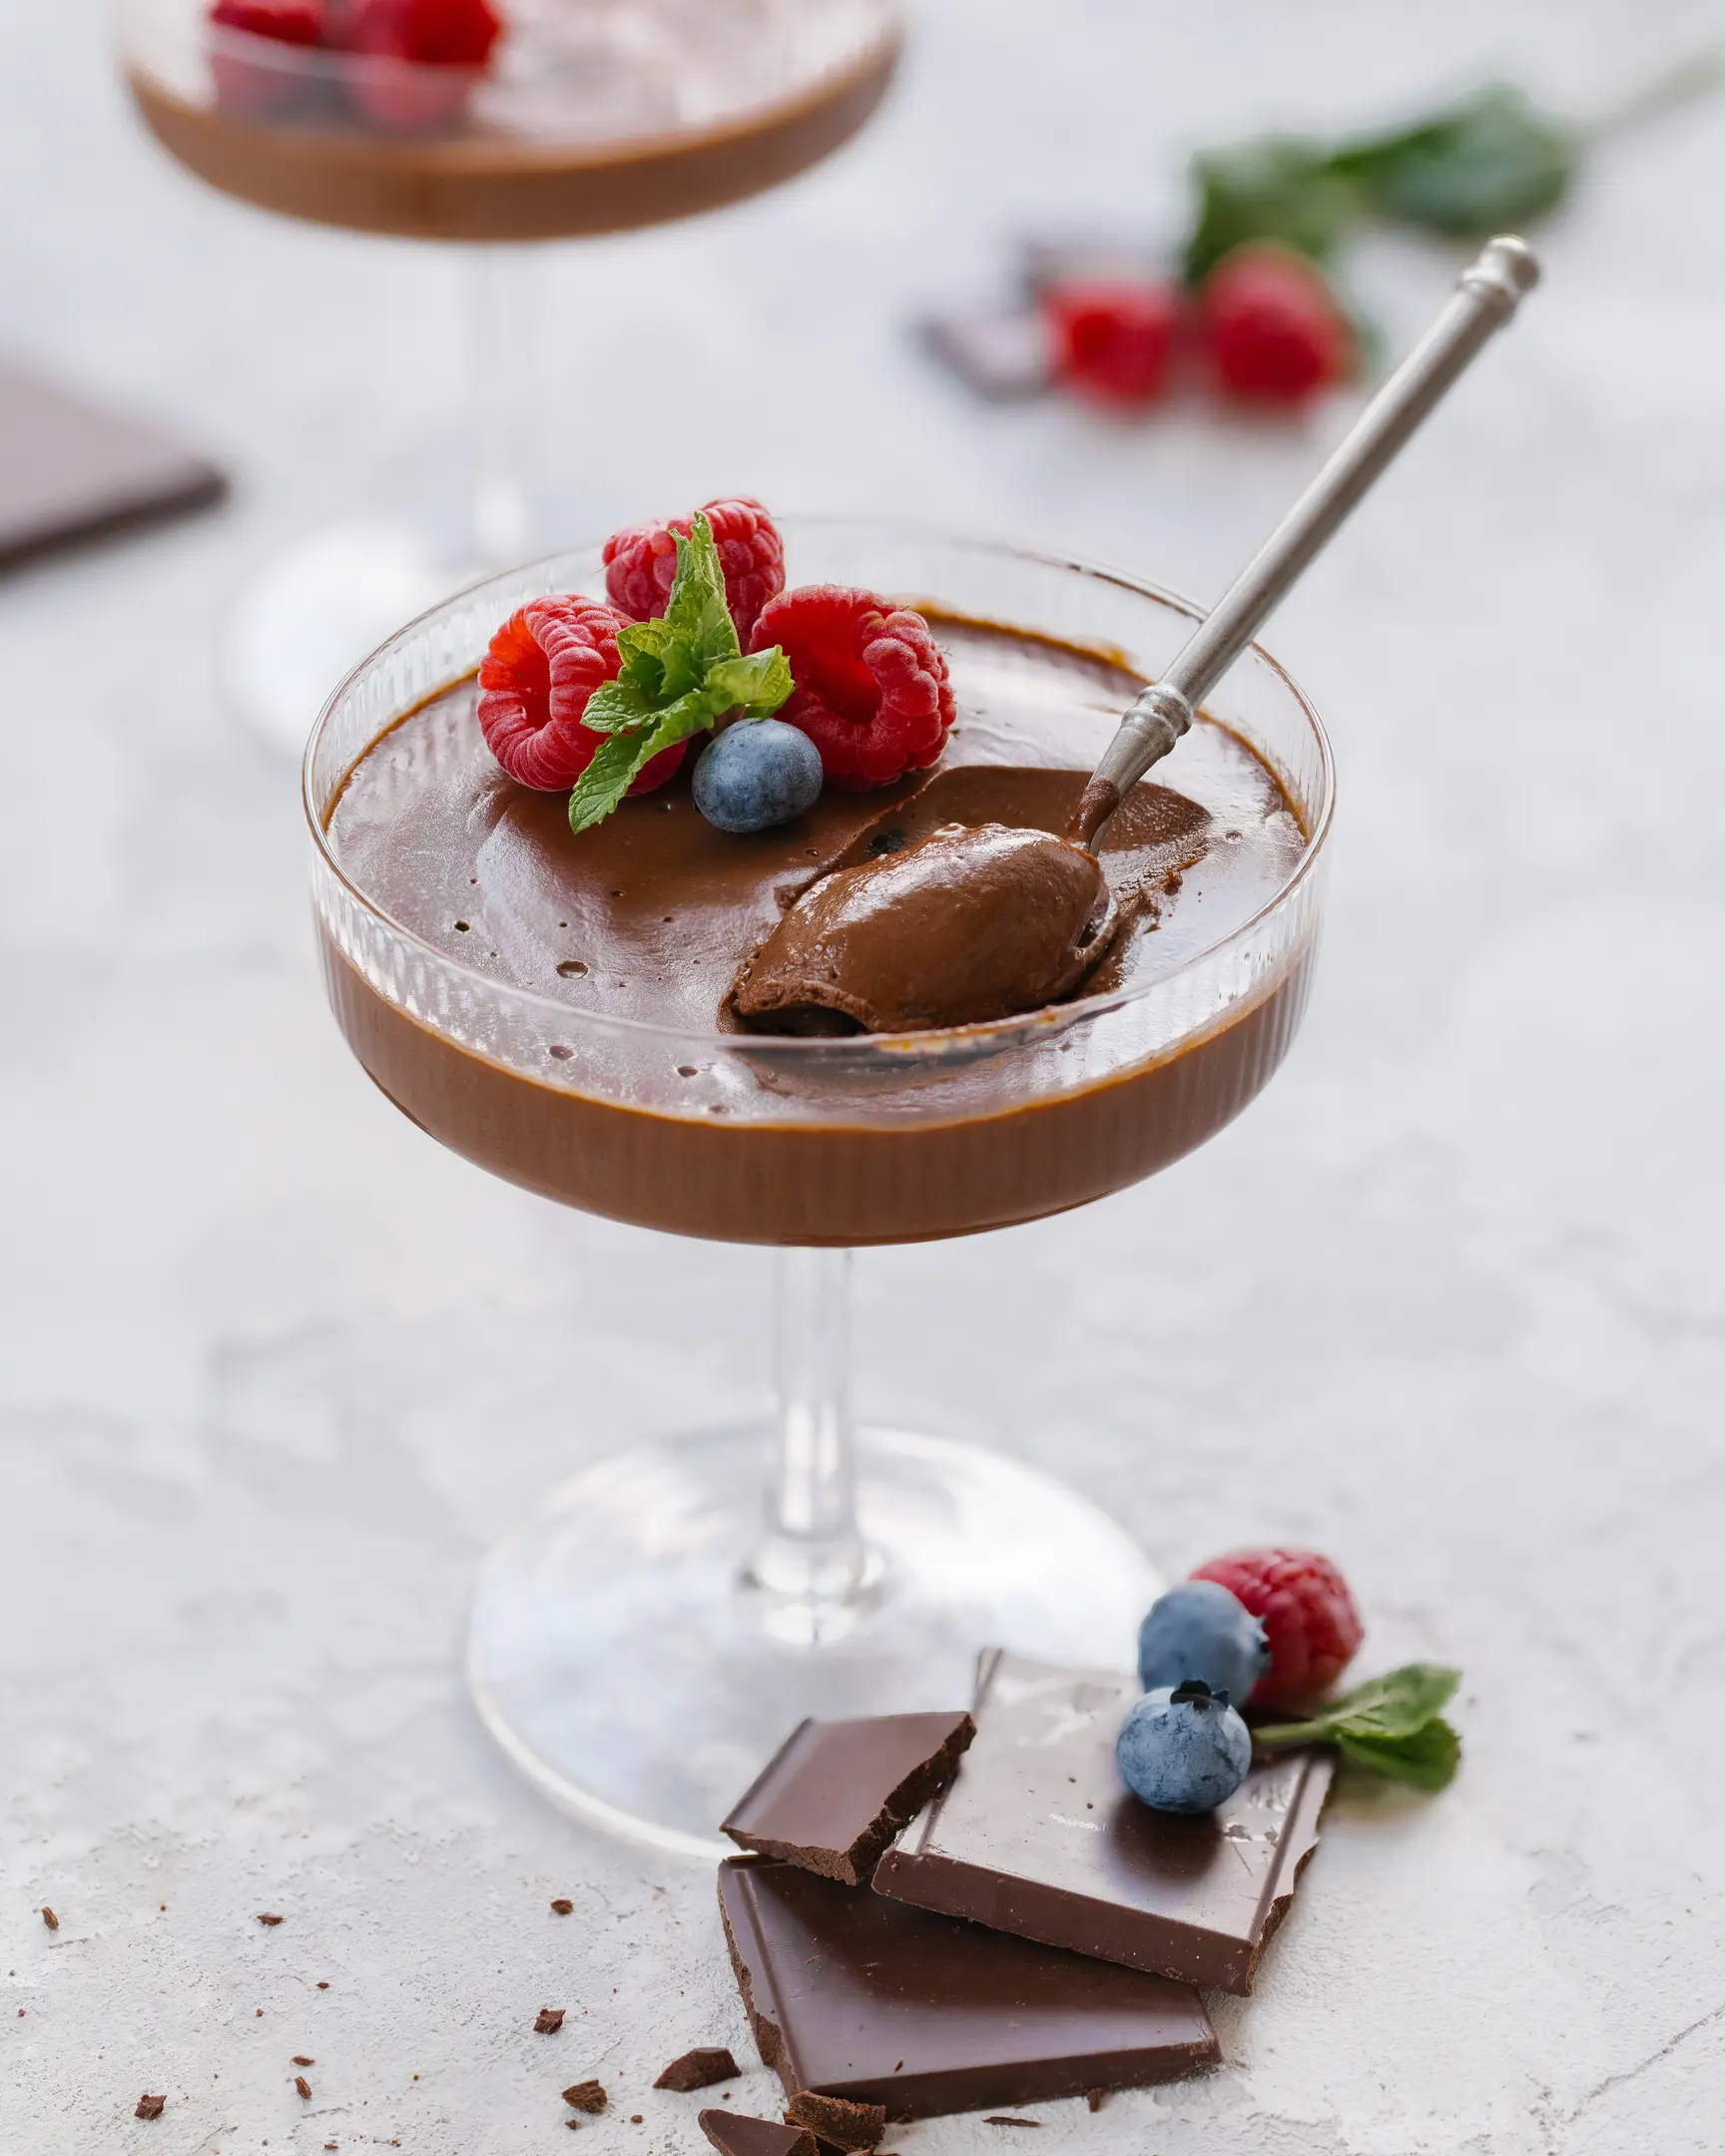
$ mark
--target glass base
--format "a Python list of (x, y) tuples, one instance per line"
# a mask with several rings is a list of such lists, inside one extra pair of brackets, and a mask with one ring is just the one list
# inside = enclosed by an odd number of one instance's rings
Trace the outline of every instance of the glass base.
[(730, 1853), (716, 1826), (798, 1720), (962, 1706), (971, 1698), (977, 1649), (995, 1643), (1054, 1661), (1131, 1668), (1137, 1625), (1160, 1586), (1141, 1550), (1099, 1508), (1037, 1471), (982, 1447), (874, 1428), (858, 1431), (859, 1519), (870, 1553), (869, 1573), (853, 1602), (812, 1608), (771, 1596), (748, 1578), (763, 1532), (761, 1486), (773, 1435), (764, 1422), (646, 1443), (597, 1464), (557, 1490), (533, 1519), (489, 1553), (479, 1576), (467, 1667), (480, 1717), (515, 1765), (551, 1801), (591, 1824), (660, 1850), (706, 1860)]

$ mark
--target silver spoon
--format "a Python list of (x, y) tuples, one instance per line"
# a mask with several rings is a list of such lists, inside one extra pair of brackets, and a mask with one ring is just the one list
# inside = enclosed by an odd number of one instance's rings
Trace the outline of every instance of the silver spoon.
[(1538, 279), (1538, 263), (1521, 239), (1489, 240), (1426, 335), (1373, 398), (1311, 485), (1163, 674), (1131, 705), (1088, 783), (1064, 837), (995, 825), (942, 827), (914, 848), (824, 876), (806, 890), (740, 972), (726, 1005), (742, 1025), (776, 1031), (852, 1029), (886, 1033), (982, 1022), (1056, 1001), (1083, 983), (1131, 916), (1131, 905), (1112, 896), (1093, 850), (1097, 834), (1131, 789), (1190, 729), (1198, 706), (1411, 436)]
[(1186, 733), (1202, 700), (1222, 679), (1274, 610), (1427, 417), (1540, 278), (1538, 262), (1523, 240), (1505, 235), (1487, 242), (1431, 327), (1369, 403), (1324, 467), (1163, 674), (1131, 705), (1082, 796), (1067, 835), (1088, 846), (1126, 794)]

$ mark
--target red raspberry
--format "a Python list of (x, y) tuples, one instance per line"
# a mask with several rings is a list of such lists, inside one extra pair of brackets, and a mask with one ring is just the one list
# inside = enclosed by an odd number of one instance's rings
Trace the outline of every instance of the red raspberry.
[(1237, 399), (1284, 406), (1298, 405), (1348, 373), (1354, 350), (1353, 332), (1320, 271), (1302, 256), (1274, 246), (1254, 245), (1234, 250), (1211, 273), (1202, 290), (1198, 322), (1200, 344), (1224, 393)]
[(1252, 1615), (1262, 1619), (1271, 1649), (1271, 1666), (1250, 1694), (1252, 1706), (1295, 1709), (1328, 1691), (1349, 1664), (1362, 1641), (1364, 1629), (1348, 1585), (1336, 1565), (1318, 1553), (1295, 1549), (1272, 1548), (1231, 1552), (1199, 1567), (1191, 1577), (1214, 1581), (1229, 1589)]
[(349, 71), (346, 90), (360, 111), (379, 126), (396, 131), (409, 131), (449, 124), (461, 116), (475, 77), (485, 65), (503, 24), (488, 0), (350, 0), (343, 16), (340, 41), (347, 51), (365, 57)]
[(754, 631), (753, 650), (782, 646), (798, 686), (777, 717), (801, 728), (817, 744), (829, 782), (840, 788), (859, 792), (892, 782), (907, 771), (927, 768), (938, 759), (955, 714), (945, 660), (922, 616), (868, 592), (832, 585), (811, 585), (792, 590), (767, 604)]
[[(291, 60), (279, 63), (219, 44), (209, 56), (218, 102), (224, 109), (252, 117), (265, 117), (288, 110), (310, 84), (302, 65)], [(215, 0), (208, 17), (212, 28), (294, 48), (316, 48), (322, 41), (326, 27), (322, 0)]]
[[(627, 625), (610, 607), (575, 596), (534, 600), (517, 612), (494, 634), (479, 671), (478, 721), (488, 747), (508, 775), (522, 785), (545, 791), (571, 790), (605, 738), (580, 724), (591, 694), (618, 673), (617, 631)], [(631, 794), (650, 791), (670, 778), (683, 760), (684, 744), (655, 756), (630, 787)]]
[[(727, 599), (741, 643), (746, 650), (762, 608), (785, 588), (783, 540), (766, 509), (751, 497), (718, 499), (702, 506), (710, 521), (725, 576)], [(614, 606), (635, 621), (663, 616), (677, 569), (675, 535), (688, 536), (693, 519), (685, 517), (623, 529), (608, 540), (604, 552), (608, 594)]]
[(1096, 402), (1112, 406), (1133, 406), (1153, 401), (1165, 388), (1179, 324), (1180, 304), (1176, 291), (1167, 282), (1096, 276), (1053, 283), (1043, 289), (1039, 300), (1051, 334), (1053, 371), (1057, 381)]

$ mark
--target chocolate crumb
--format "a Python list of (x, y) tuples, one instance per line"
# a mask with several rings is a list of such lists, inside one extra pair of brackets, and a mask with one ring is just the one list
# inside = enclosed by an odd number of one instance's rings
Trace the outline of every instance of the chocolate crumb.
[(325, 1980), (320, 1980), (316, 1983), (315, 1987), (321, 1990), (329, 1988), (329, 1983)]
[(285, 1919), (281, 1914), (272, 1912), (260, 1912), (257, 1917), (257, 1922), (266, 1927), (273, 1927), (282, 1924)]
[(582, 2123), (580, 2117), (570, 2117), (564, 2122), (569, 2130), (579, 2130)]
[(788, 2122), (811, 2130), (822, 2140), (854, 2154), (874, 2149), (884, 2134), (885, 2107), (805, 2091), (793, 2097), (784, 2114)]
[(313, 2092), (303, 2074), (294, 2076), (294, 2086), (301, 2099), (308, 2100)]
[(741, 2071), (730, 2049), (722, 2047), (697, 2047), (675, 2059), (664, 2069), (654, 2084), (655, 2088), (683, 2092), (693, 2091), (738, 2077)]
[(134, 2116), (140, 2119), (151, 2120), (159, 2119), (163, 2113), (167, 2099), (165, 2095), (145, 2093), (141, 2095), (135, 2110)]
[(1003, 2115), (992, 2115), (984, 2118), (982, 2123), (997, 2126), (1038, 2129), (1041, 2122), (1027, 2119)]
[(567, 1916), (573, 1912), (573, 1903), (571, 1899), (563, 1897), (552, 1899), (549, 1905), (552, 1911), (562, 1916)]
[(1093, 2088), (1085, 2091), (1085, 2100), (1088, 2108), (1092, 2113), (1099, 2112), (1102, 2107), (1108, 2093), (1105, 2088)]
[(544, 2034), (557, 2033), (563, 2024), (566, 2010), (541, 2007), (533, 2025), (535, 2032)]
[(300, 2068), (308, 2067), (314, 2064), (315, 2060), (311, 2057), (295, 2054), (289, 2062)]
[(562, 2091), (562, 2100), (576, 2111), (596, 2115), (604, 2111), (608, 2102), (607, 2091), (597, 2079), (590, 2079), (572, 2085)]
[(630, 2122), (634, 2124), (640, 2124), (644, 2122), (643, 2114), (633, 2114), (631, 2118)]
[(57, 1930), (59, 1926), (59, 1919), (53, 1908), (47, 1905), (43, 1905), (41, 1913), (45, 1926), (52, 1930)]

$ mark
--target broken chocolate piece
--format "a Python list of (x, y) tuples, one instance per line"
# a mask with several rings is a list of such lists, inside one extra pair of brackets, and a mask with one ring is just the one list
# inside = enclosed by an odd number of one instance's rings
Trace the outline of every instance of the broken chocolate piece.
[(884, 1034), (989, 1022), (1051, 1004), (1074, 989), (1105, 951), (1113, 927), (1109, 889), (1096, 855), (1052, 833), (995, 823), (942, 825), (914, 845), (824, 876), (805, 891), (739, 973), (727, 1004), (745, 1026), (791, 1032), (818, 1023)]
[(975, 1729), (968, 1712), (887, 1716), (829, 1722), (805, 1719), (786, 1741), (724, 1823), (722, 1831), (743, 1848), (783, 1860), (850, 1886), (865, 1885), (880, 1854), (899, 1831), (951, 1779)]
[(285, 1920), (281, 1914), (273, 1912), (260, 1912), (256, 1919), (263, 1927), (273, 1927), (281, 1925)]
[(689, 2092), (739, 2077), (741, 2071), (731, 2051), (724, 2047), (696, 2047), (672, 2061), (653, 2084), (655, 2088)]
[(59, 1919), (53, 1908), (47, 1905), (43, 1905), (41, 1913), (45, 1926), (56, 1931), (59, 1927)]
[(295, 2054), (289, 2062), (300, 2068), (309, 2067), (316, 2062), (309, 2056)]
[(1090, 2112), (1094, 2113), (1099, 2112), (1105, 2102), (1108, 2091), (1102, 2088), (1093, 2088), (1085, 2091), (1085, 2101)]
[(584, 2113), (596, 2115), (606, 2110), (608, 2100), (607, 2092), (601, 2083), (594, 2078), (570, 2086), (562, 2091), (562, 2100), (573, 2109)]
[(815, 2136), (806, 2129), (769, 2120), (708, 2108), (698, 2113), (698, 2122), (710, 2143), (725, 2156), (820, 2156)]
[(772, 1860), (729, 1859), (718, 1868), (721, 1906), (738, 1981), (764, 2060), (778, 2071), (789, 2096), (809, 2091), (882, 2105), (893, 2120), (927, 2117), (1082, 2093), (1093, 2086), (1136, 2086), (1171, 2078), (1217, 2060), (1217, 2041), (1197, 1993), (1183, 1986), (921, 1911)]
[(1301, 1872), (1313, 1853), (1334, 1771), (1333, 1755), (1316, 1749), (1288, 1752), (1253, 1767), (1239, 1791), (1212, 1813), (1188, 1817), (1150, 1810), (1126, 1789), (1114, 1761), (1115, 1733), (1140, 1688), (1126, 1675), (1056, 1668), (993, 1650), (983, 1661), (975, 1712), (978, 1734), (954, 1784), (913, 1822), (875, 1868), (876, 1892), (1122, 1965), (1246, 1996), (1265, 1946), (1290, 1905)]
[(559, 1897), (551, 1900), (550, 1907), (553, 1912), (565, 1916), (571, 1914), (573, 1910), (573, 1903), (571, 1899), (563, 1897)]
[(566, 2010), (541, 2007), (533, 2024), (534, 2032), (547, 2034), (559, 2032), (565, 2018)]
[(141, 2095), (134, 2113), (135, 2117), (147, 2120), (159, 2119), (163, 2113), (167, 2099), (165, 2095), (145, 2093)]
[(303, 2075), (299, 2074), (294, 2077), (294, 2086), (301, 2099), (309, 2100), (312, 2093), (310, 2086)]
[(805, 2090), (792, 2096), (785, 2115), (790, 2122), (814, 2132), (821, 2141), (852, 2153), (872, 2150), (883, 2136), (885, 2127), (885, 2106)]

